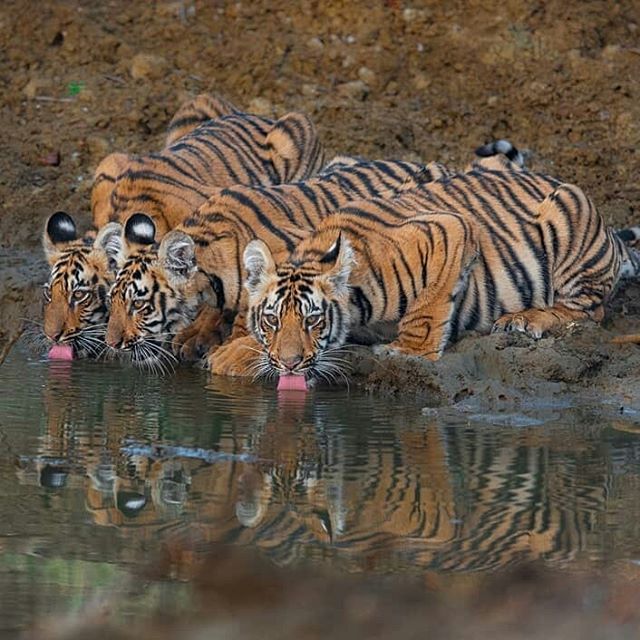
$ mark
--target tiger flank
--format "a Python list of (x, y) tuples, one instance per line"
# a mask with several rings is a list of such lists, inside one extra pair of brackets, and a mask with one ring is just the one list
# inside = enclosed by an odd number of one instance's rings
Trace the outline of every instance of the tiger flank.
[(640, 272), (640, 254), (626, 245), (617, 233), (605, 225), (591, 202), (578, 187), (515, 167), (501, 156), (480, 161), (469, 171), (388, 200), (377, 199), (350, 204), (328, 218), (284, 260), (276, 260), (266, 244), (257, 240), (248, 245), (244, 255), (249, 295), (249, 325), (255, 341), (243, 344), (245, 351), (263, 350), (260, 356), (253, 356), (252, 372), (329, 378), (340, 374), (343, 361), (339, 351), (354, 327), (391, 321), (398, 323), (398, 339), (381, 349), (437, 360), (449, 342), (465, 330), (521, 332), (536, 338), (565, 323), (583, 319), (602, 320), (604, 303), (621, 277), (636, 277)]
[(303, 114), (291, 113), (276, 121), (242, 113), (229, 102), (201, 94), (180, 108), (170, 123), (165, 149), (146, 156), (110, 155), (101, 162), (96, 171), (92, 193), (92, 211), (94, 228), (106, 230), (100, 242), (94, 239), (95, 232), (79, 239), (75, 222), (64, 212), (54, 213), (47, 222), (43, 242), (47, 258), (52, 267), (49, 280), (45, 286), (45, 335), (54, 346), (77, 355), (95, 354), (103, 337), (108, 316), (104, 293), (115, 277), (116, 264), (104, 249), (117, 250), (120, 233), (111, 233), (114, 224), (123, 223), (134, 213), (143, 212), (153, 220), (159, 238), (198, 209), (216, 189), (238, 183), (271, 184), (306, 178), (317, 172), (323, 164), (324, 154), (311, 121)]
[[(167, 358), (167, 347), (174, 343), (182, 345), (182, 355), (186, 356), (186, 345), (179, 335), (191, 325), (201, 304), (206, 302), (216, 313), (213, 323), (210, 314), (191, 341), (197, 344), (191, 351), (200, 356), (221, 340), (214, 330), (226, 314), (242, 311), (244, 305), (242, 251), (251, 240), (259, 236), (276, 252), (289, 252), (325, 217), (350, 200), (380, 194), (392, 195), (397, 190), (414, 187), (421, 182), (442, 177), (447, 172), (442, 166), (389, 161), (347, 163), (340, 161), (314, 179), (294, 184), (266, 187), (237, 186), (222, 190), (211, 198), (197, 213), (157, 243), (153, 222), (149, 217), (137, 215), (129, 219), (123, 233), (118, 276), (111, 292), (111, 313), (106, 340), (111, 348), (133, 352), (134, 361), (147, 364)], [(246, 335), (246, 326), (241, 312), (233, 330)]]

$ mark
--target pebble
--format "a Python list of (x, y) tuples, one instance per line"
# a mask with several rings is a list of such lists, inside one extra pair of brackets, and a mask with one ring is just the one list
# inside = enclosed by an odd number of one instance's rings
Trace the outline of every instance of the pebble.
[(359, 79), (368, 85), (374, 84), (376, 80), (376, 75), (374, 71), (365, 66), (361, 66), (358, 71), (358, 75)]
[(61, 155), (59, 151), (53, 151), (39, 158), (40, 165), (49, 166), (54, 166), (56, 167), (60, 165), (61, 159)]
[(336, 89), (338, 94), (343, 97), (359, 100), (363, 100), (369, 94), (369, 88), (367, 84), (361, 80), (355, 80), (357, 81), (348, 82), (337, 85)]
[(135, 55), (131, 63), (130, 74), (135, 80), (146, 79), (159, 79), (167, 72), (168, 66), (167, 61), (162, 57), (150, 54), (140, 54)]
[(248, 105), (248, 112), (257, 115), (267, 117), (272, 117), (275, 111), (273, 104), (267, 99), (262, 97), (261, 97), (256, 97), (251, 100)]

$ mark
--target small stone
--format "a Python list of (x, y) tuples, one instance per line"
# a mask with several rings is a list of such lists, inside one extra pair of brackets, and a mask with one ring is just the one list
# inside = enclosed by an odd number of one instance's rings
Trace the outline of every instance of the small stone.
[(319, 92), (317, 84), (310, 84), (306, 83), (302, 85), (302, 94), (307, 97), (316, 97)]
[(90, 155), (94, 160), (103, 158), (107, 156), (110, 150), (110, 145), (108, 140), (104, 137), (95, 135), (87, 136), (85, 143)]
[(426, 90), (430, 86), (431, 82), (430, 78), (424, 74), (419, 74), (414, 77), (413, 82), (414, 87), (419, 91)]
[(375, 84), (376, 79), (376, 75), (374, 71), (365, 66), (361, 66), (358, 71), (358, 76), (360, 80), (369, 85)]
[(490, 106), (495, 106), (498, 102), (498, 96), (494, 95), (492, 95), (487, 98), (487, 105)]
[(59, 166), (61, 161), (61, 155), (59, 151), (53, 151), (39, 158), (40, 165), (48, 166)]
[(256, 97), (249, 102), (248, 109), (249, 113), (261, 116), (268, 117), (273, 116), (275, 110), (273, 105), (268, 99), (261, 97)]
[(132, 59), (130, 70), (131, 75), (135, 80), (146, 79), (160, 79), (166, 72), (168, 67), (167, 62), (164, 58), (150, 54), (138, 54)]
[(324, 47), (324, 45), (321, 39), (317, 37), (312, 37), (314, 38), (310, 38), (307, 42), (307, 45), (312, 49), (318, 51), (322, 50)]
[(337, 85), (336, 89), (338, 94), (343, 97), (358, 100), (364, 100), (369, 92), (369, 88), (366, 83), (360, 80), (344, 83)]
[(37, 96), (42, 94), (44, 89), (50, 88), (51, 84), (49, 80), (41, 78), (31, 78), (28, 82), (23, 89), (23, 93), (25, 94), (28, 99), (33, 99)]
[(619, 45), (606, 45), (602, 50), (601, 55), (604, 60), (612, 61), (617, 57), (620, 52), (621, 48)]

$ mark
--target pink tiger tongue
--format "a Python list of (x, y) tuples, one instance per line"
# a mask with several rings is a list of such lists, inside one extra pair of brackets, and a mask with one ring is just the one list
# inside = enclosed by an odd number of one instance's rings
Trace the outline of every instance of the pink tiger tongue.
[(65, 360), (69, 361), (73, 360), (73, 350), (72, 346), (68, 345), (53, 345), (48, 353), (48, 359), (53, 360)]
[(307, 387), (306, 380), (304, 375), (280, 375), (277, 390), (280, 391), (307, 391)]

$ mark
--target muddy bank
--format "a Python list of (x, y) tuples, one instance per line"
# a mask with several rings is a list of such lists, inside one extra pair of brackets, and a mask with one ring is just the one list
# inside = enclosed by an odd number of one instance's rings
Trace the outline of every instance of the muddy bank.
[[(160, 148), (167, 122), (182, 100), (201, 92), (217, 92), (251, 111), (278, 116), (295, 109), (306, 111), (315, 120), (329, 153), (351, 153), (371, 157), (436, 160), (463, 167), (478, 143), (503, 136), (532, 151), (531, 167), (578, 183), (593, 198), (608, 223), (620, 226), (638, 222), (640, 160), (639, 39), (640, 9), (632, 0), (612, 4), (596, 0), (580, 7), (557, 0), (534, 6), (523, 0), (483, 3), (305, 2), (293, 13), (288, 2), (158, 2), (152, 3), (9, 0), (0, 6), (0, 77), (4, 88), (0, 110), (4, 146), (0, 159), (0, 246), (6, 250), (0, 257), (0, 356), (19, 332), (22, 317), (40, 318), (38, 285), (46, 274), (38, 245), (44, 221), (53, 210), (65, 209), (78, 216), (81, 228), (89, 225), (89, 196), (94, 166), (111, 151), (142, 153)], [(372, 391), (413, 392), (426, 387), (438, 403), (455, 402), (482, 394), (499, 399), (504, 385), (517, 391), (516, 395), (599, 390), (604, 395), (636, 386), (636, 347), (607, 347), (604, 334), (595, 330), (582, 340), (577, 334), (532, 345), (499, 337), (465, 340), (436, 366), (359, 357), (355, 375)], [(636, 296), (613, 304), (611, 331), (630, 331), (640, 308)]]

